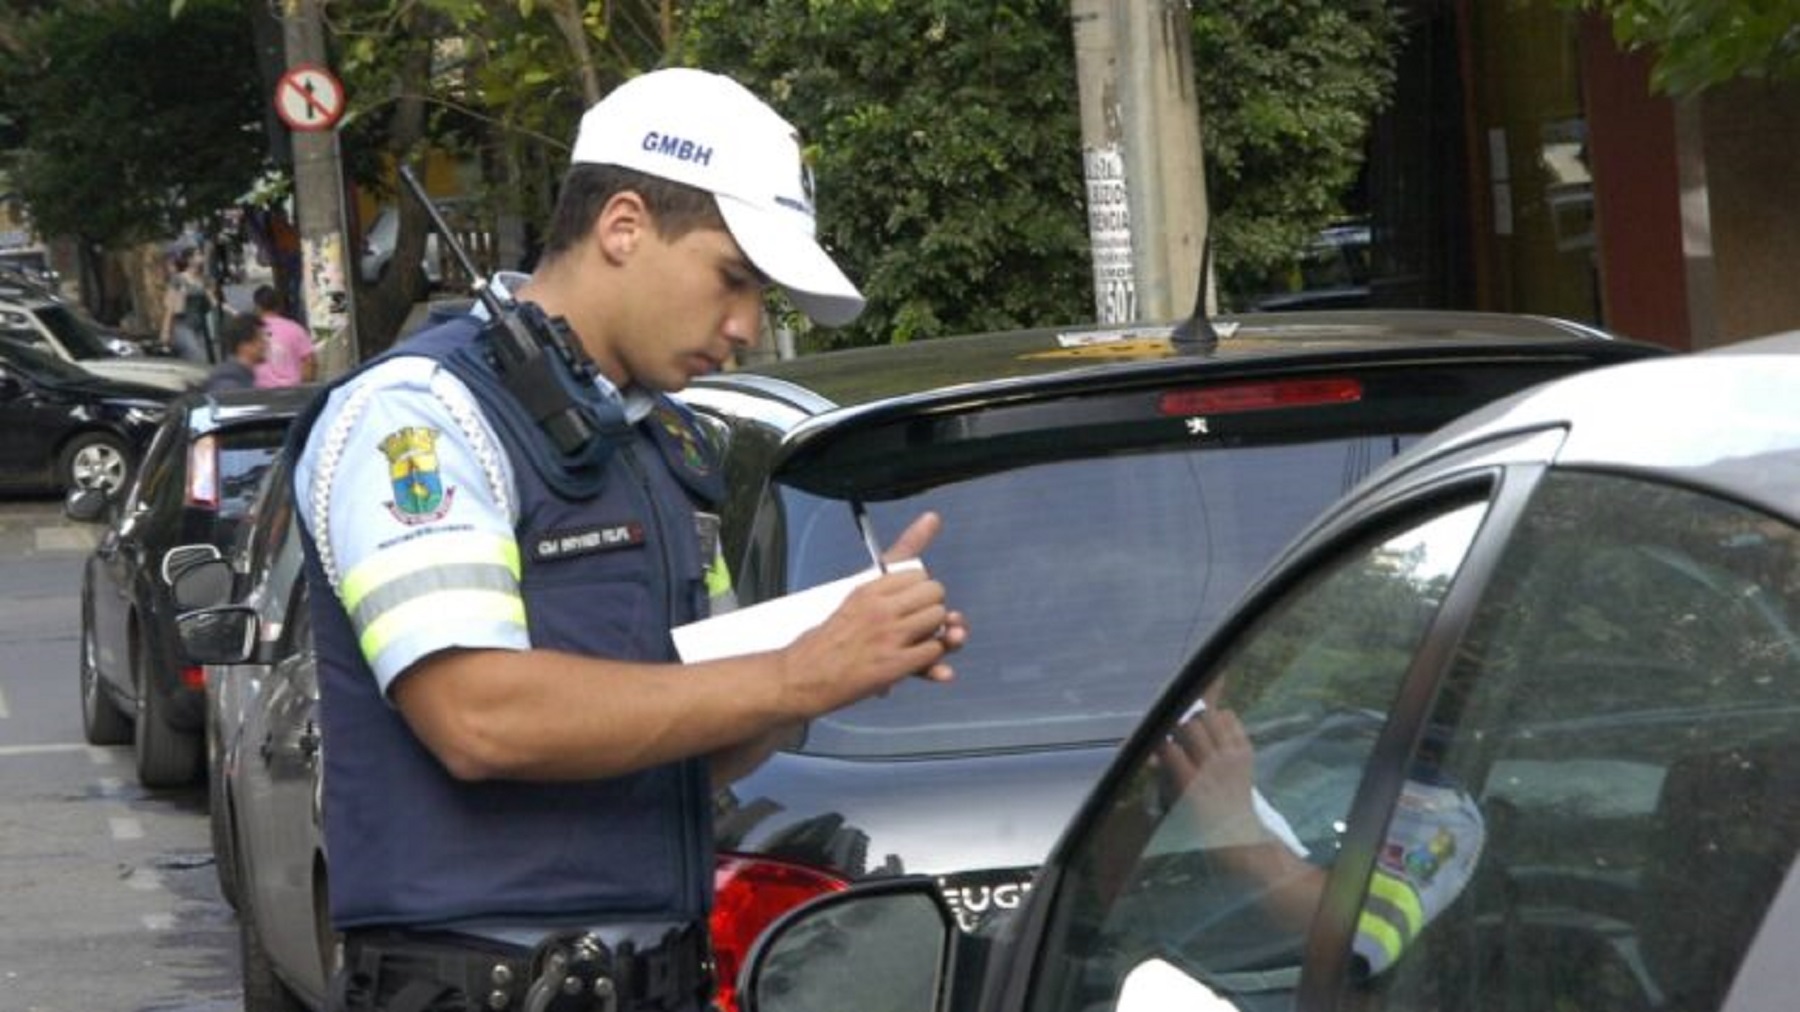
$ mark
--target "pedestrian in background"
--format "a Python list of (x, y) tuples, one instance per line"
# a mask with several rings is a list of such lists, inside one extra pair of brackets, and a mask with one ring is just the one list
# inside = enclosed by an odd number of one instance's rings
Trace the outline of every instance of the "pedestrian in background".
[(201, 389), (209, 393), (235, 389), (248, 389), (255, 385), (255, 368), (264, 361), (267, 349), (267, 341), (259, 318), (251, 314), (233, 314), (227, 318), (221, 330), (224, 358), (210, 371)]
[[(555, 383), (512, 393), (490, 352), (498, 334), (484, 312), (457, 316), (421, 331), (337, 384), (295, 423), (297, 508), (304, 524), (324, 739), (324, 832), (331, 857), (330, 912), (344, 949), (330, 1007), (340, 1010), (517, 1008), (547, 999), (557, 1012), (701, 1012), (709, 1003), (713, 790), (752, 769), (802, 723), (917, 676), (943, 683), (968, 630), (940, 584), (919, 567), (901, 567), (861, 585), (819, 625), (779, 650), (682, 665), (669, 629), (704, 616), (729, 587), (717, 541), (722, 464), (706, 429), (670, 394), (758, 341), (766, 291), (775, 284), (820, 324), (839, 325), (857, 316), (864, 299), (816, 241), (811, 189), (795, 128), (733, 80), (692, 69), (660, 69), (621, 85), (584, 115), (535, 275), (495, 278), (497, 291), (516, 294), (520, 326), (575, 343), (598, 370), (571, 394), (601, 425), (592, 446), (571, 452), (537, 421)], [(925, 513), (894, 542), (888, 562), (920, 555), (942, 523)]]
[(283, 315), (284, 303), (280, 294), (273, 286), (264, 284), (255, 289), (252, 296), (256, 315), (260, 319), (267, 341), (267, 356), (255, 369), (255, 386), (262, 388), (292, 386), (315, 379), (317, 366), (314, 346), (307, 332), (295, 321)]
[(164, 348), (189, 361), (204, 363), (211, 361), (208, 321), (213, 305), (203, 268), (203, 258), (196, 250), (183, 250), (173, 255), (169, 262), (169, 275), (165, 288), (163, 317), (160, 329), (160, 339)]

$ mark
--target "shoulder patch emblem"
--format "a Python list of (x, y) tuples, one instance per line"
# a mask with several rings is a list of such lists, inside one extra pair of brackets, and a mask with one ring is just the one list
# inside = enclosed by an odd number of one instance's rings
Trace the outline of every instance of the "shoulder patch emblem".
[(683, 465), (693, 474), (704, 476), (710, 472), (709, 464), (697, 441), (695, 433), (677, 411), (667, 405), (659, 404), (653, 412), (656, 421), (666, 434), (679, 448)]
[(380, 441), (379, 448), (388, 461), (390, 481), (394, 499), (386, 505), (396, 520), (408, 525), (429, 523), (443, 518), (449, 512), (455, 488), (445, 488), (440, 475), (435, 445), (440, 434), (437, 430), (425, 427), (408, 427), (397, 430)]

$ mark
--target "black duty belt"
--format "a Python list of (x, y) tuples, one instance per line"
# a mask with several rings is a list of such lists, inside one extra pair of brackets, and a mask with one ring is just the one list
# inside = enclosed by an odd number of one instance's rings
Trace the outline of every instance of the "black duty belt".
[(551, 934), (532, 948), (458, 933), (376, 929), (355, 930), (346, 935), (340, 1000), (346, 1010), (378, 1009), (384, 1012), (434, 1012), (445, 1009), (490, 1010), (494, 1012), (693, 1012), (707, 1007), (713, 983), (713, 965), (703, 925), (670, 928), (654, 941), (640, 941), (643, 935), (576, 930)]

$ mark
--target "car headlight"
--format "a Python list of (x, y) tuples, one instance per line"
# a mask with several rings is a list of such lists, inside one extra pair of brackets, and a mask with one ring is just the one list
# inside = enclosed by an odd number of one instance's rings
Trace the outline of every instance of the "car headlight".
[(130, 402), (125, 405), (125, 418), (129, 423), (152, 425), (160, 422), (167, 412), (167, 406), (159, 402), (149, 401), (142, 402)]
[(133, 357), (142, 355), (142, 349), (134, 343), (123, 338), (111, 336), (105, 336), (102, 342), (116, 355), (120, 357)]

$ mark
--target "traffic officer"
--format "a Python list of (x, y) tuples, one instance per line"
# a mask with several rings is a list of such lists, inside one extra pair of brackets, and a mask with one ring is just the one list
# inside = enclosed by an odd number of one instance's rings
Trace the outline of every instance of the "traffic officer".
[[(775, 284), (821, 325), (844, 324), (860, 312), (863, 297), (816, 242), (813, 197), (795, 128), (735, 81), (695, 69), (664, 69), (627, 81), (584, 115), (537, 272), (506, 292), (517, 301), (434, 325), (334, 385), (295, 426), (296, 469), (318, 657), (325, 759), (324, 830), (331, 861), (330, 910), (346, 944), (333, 999), (336, 1009), (700, 1009), (709, 991), (705, 921), (711, 897), (710, 796), (715, 785), (752, 767), (793, 725), (889, 688), (914, 673), (942, 683), (968, 630), (940, 584), (918, 567), (897, 568), (859, 588), (823, 622), (781, 650), (690, 664), (677, 663), (668, 629), (705, 615), (717, 522), (705, 513), (723, 496), (719, 461), (705, 434), (668, 394), (758, 339), (765, 289)], [(887, 550), (888, 561), (919, 556), (940, 529), (938, 516), (923, 514)], [(588, 421), (591, 439), (569, 438), (571, 410)]]

